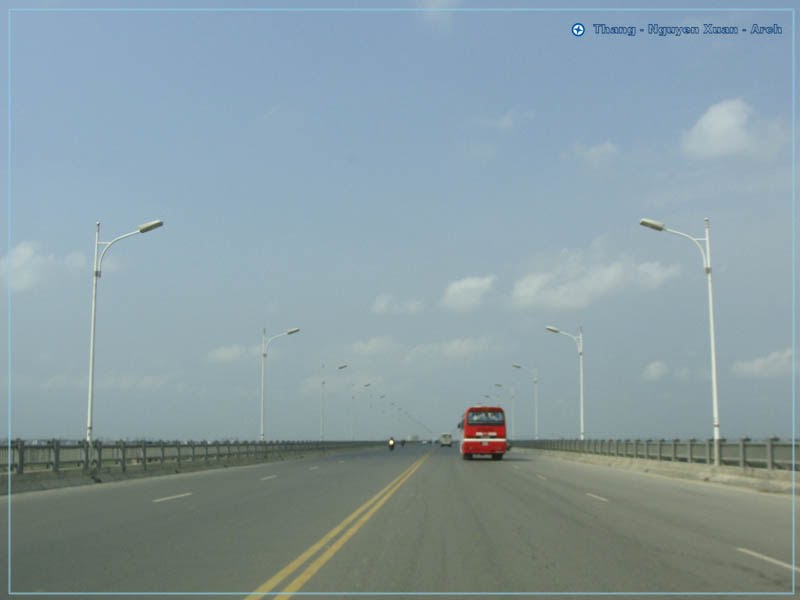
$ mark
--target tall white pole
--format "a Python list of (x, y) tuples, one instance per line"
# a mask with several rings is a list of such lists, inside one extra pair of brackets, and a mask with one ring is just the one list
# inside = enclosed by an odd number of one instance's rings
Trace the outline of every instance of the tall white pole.
[(264, 425), (264, 390), (265, 368), (265, 363), (267, 354), (266, 349), (266, 329), (262, 328), (261, 362), (260, 389), (260, 436), (260, 442), (265, 442)]
[(534, 425), (534, 429), (535, 439), (538, 440), (539, 436), (539, 421), (538, 398), (538, 385), (539, 381), (538, 374), (538, 368), (535, 368), (534, 373)]
[(325, 365), (323, 362), (322, 367), (321, 394), (321, 400), (320, 423), (320, 440), (324, 442), (325, 438), (325, 377)]
[[(705, 228), (706, 234), (705, 238), (695, 238), (685, 233), (667, 228), (664, 223), (650, 219), (640, 219), (640, 225), (659, 231), (666, 231), (687, 238), (695, 244), (702, 256), (704, 268), (707, 278), (709, 310), (710, 352), (712, 388), (713, 436), (714, 443), (715, 465), (720, 465), (720, 453), (719, 449), (720, 431), (718, 404), (717, 375), (717, 367), (715, 343), (715, 332), (713, 302), (711, 258), (710, 239), (710, 222), (708, 217), (705, 217)], [(705, 241), (705, 251), (699, 242)]]
[(98, 263), (99, 236), (100, 222), (96, 222), (96, 235), (94, 249), (93, 272), (92, 299), (91, 311), (89, 365), (88, 403), (86, 440), (90, 445), (92, 441), (93, 390), (94, 374), (95, 338), (96, 308), (97, 284), (100, 274)]
[[(141, 233), (145, 233), (163, 226), (163, 221), (157, 220), (142, 224), (135, 230), (117, 237), (108, 242), (100, 242), (99, 238), (100, 222), (96, 222), (96, 232), (94, 250), (93, 273), (92, 303), (90, 333), (90, 352), (88, 398), (86, 442), (91, 443), (92, 437), (93, 395), (94, 371), (96, 307), (97, 281), (101, 275), (101, 266), (103, 258), (111, 246), (121, 240)], [(98, 254), (100, 245), (104, 246), (103, 250)]]
[(706, 238), (705, 236), (706, 251), (705, 260), (706, 258), (705, 271), (707, 276), (709, 311), (710, 345), (711, 367), (712, 394), (713, 414), (713, 434), (715, 453), (715, 465), (720, 466), (720, 454), (719, 450), (720, 430), (718, 407), (717, 374), (717, 366), (715, 344), (715, 333), (713, 299), (712, 284), (711, 251), (710, 246), (710, 225), (709, 218), (705, 217)]
[(579, 356), (579, 367), (580, 373), (579, 377), (580, 383), (580, 439), (584, 441), (584, 432), (585, 434), (584, 425), (584, 361), (583, 344), (582, 325), (579, 328), (579, 334), (576, 341), (577, 341)]
[(515, 389), (511, 388), (512, 412), (512, 421), (511, 426), (512, 440), (516, 440), (515, 429), (516, 416), (515, 407)]

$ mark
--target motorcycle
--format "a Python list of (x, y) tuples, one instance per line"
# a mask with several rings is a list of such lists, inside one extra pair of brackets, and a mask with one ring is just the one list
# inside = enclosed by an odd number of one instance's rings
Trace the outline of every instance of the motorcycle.
[(394, 439), (390, 439), (388, 442), (388, 446), (390, 451), (393, 451), (395, 446), (395, 442)]

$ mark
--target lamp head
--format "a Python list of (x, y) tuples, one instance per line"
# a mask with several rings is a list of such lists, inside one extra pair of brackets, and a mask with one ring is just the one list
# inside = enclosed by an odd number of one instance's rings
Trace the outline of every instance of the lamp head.
[(553, 326), (548, 326), (547, 325), (546, 330), (555, 333), (560, 333), (560, 330), (557, 328)]
[(666, 227), (664, 223), (651, 219), (643, 218), (640, 221), (640, 225), (646, 227), (653, 229), (657, 231), (663, 231)]
[(138, 227), (138, 231), (141, 233), (145, 233), (157, 228), (163, 226), (163, 221), (159, 220), (148, 222), (143, 224)]

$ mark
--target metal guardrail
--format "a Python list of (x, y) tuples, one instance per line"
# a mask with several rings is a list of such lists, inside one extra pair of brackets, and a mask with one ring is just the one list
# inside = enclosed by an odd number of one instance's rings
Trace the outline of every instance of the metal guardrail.
[(168, 464), (179, 468), (183, 465), (207, 465), (276, 460), (307, 452), (349, 449), (377, 445), (379, 442), (346, 442), (290, 441), (252, 442), (188, 442), (184, 441), (94, 442), (90, 445), (85, 442), (68, 442), (53, 440), (34, 444), (21, 439), (0, 446), (0, 474), (22, 475), (28, 473), (50, 472), (54, 473), (77, 472), (91, 473), (106, 469), (118, 469), (124, 472), (135, 469), (142, 471)]
[[(514, 441), (513, 445), (522, 447), (589, 454), (689, 463), (714, 464), (714, 440), (687, 440), (591, 439), (585, 440), (561, 439), (559, 440), (536, 440)], [(747, 437), (734, 442), (723, 440), (719, 440), (720, 465), (781, 470), (798, 470), (798, 463), (793, 461), (792, 442), (774, 438), (761, 441), (752, 441)], [(795, 442), (794, 447), (795, 457), (799, 457), (800, 443)]]

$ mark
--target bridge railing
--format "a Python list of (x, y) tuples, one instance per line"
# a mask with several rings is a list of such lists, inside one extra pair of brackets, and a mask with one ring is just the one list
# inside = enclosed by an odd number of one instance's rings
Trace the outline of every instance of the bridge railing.
[[(557, 440), (533, 440), (513, 441), (514, 446), (578, 453), (689, 463), (714, 464), (714, 440), (646, 439), (559, 439)], [(755, 442), (747, 437), (735, 441), (719, 440), (720, 465), (767, 469), (798, 470), (798, 463), (793, 461), (793, 445), (791, 441), (774, 438)], [(794, 457), (799, 457), (800, 443), (794, 442)]]
[(0, 474), (11, 473), (18, 475), (37, 472), (89, 472), (106, 469), (117, 469), (123, 472), (134, 469), (142, 471), (168, 465), (177, 467), (277, 460), (289, 458), (306, 453), (359, 448), (374, 445), (378, 442), (360, 441), (272, 441), (268, 442), (248, 441), (120, 441), (111, 442), (96, 441), (92, 443), (56, 440), (38, 441), (13, 440), (0, 446)]

